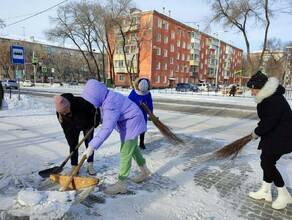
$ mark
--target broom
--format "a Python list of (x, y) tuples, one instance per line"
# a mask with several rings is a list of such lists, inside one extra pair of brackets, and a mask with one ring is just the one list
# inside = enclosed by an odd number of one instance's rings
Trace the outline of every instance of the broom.
[(164, 124), (160, 121), (158, 117), (157, 117), (153, 114), (145, 103), (141, 102), (140, 104), (149, 116), (152, 121), (162, 134), (165, 138), (173, 144), (179, 144), (183, 143), (183, 140), (181, 139), (175, 134)]
[(224, 146), (224, 147), (218, 150), (214, 153), (215, 157), (222, 159), (225, 158), (231, 157), (231, 160), (235, 159), (239, 153), (247, 143), (249, 143), (252, 139), (252, 134), (249, 134), (229, 144)]

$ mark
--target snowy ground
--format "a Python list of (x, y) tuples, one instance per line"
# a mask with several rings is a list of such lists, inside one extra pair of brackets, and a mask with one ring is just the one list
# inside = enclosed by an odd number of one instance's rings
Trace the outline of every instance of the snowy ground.
[[(9, 107), (0, 111), (0, 147), (1, 151), (0, 170), (0, 219), (12, 219), (16, 216), (20, 217), (27, 216), (33, 219), (146, 219), (240, 219), (238, 211), (233, 207), (228, 199), (223, 199), (217, 189), (213, 187), (206, 189), (196, 183), (196, 176), (199, 171), (206, 170), (214, 171), (219, 170), (224, 161), (205, 159), (213, 152), (223, 146), (251, 132), (256, 125), (257, 121), (232, 118), (225, 118), (186, 114), (175, 112), (155, 110), (155, 114), (159, 119), (170, 127), (185, 140), (185, 144), (174, 146), (168, 143), (151, 122), (148, 123), (148, 131), (146, 135), (146, 149), (143, 153), (147, 161), (147, 165), (154, 175), (142, 184), (135, 184), (130, 180), (139, 171), (137, 166), (133, 161), (132, 172), (127, 182), (129, 191), (127, 195), (108, 196), (103, 191), (104, 187), (114, 183), (117, 179), (120, 143), (118, 134), (114, 131), (110, 137), (95, 154), (95, 167), (98, 172), (96, 177), (100, 179), (100, 183), (83, 202), (75, 204), (77, 193), (73, 191), (61, 192), (57, 189), (44, 191), (39, 188), (46, 181), (38, 175), (38, 171), (54, 166), (60, 165), (68, 155), (68, 147), (61, 128), (56, 118), (53, 104), (47, 99), (41, 100), (22, 95), (19, 100), (17, 95), (12, 95), (11, 100), (6, 93), (5, 99)], [(257, 141), (248, 144), (240, 154), (252, 170), (243, 185), (244, 188), (261, 183), (262, 173), (259, 163), (259, 153), (256, 149)], [(255, 106), (251, 98), (214, 96), (168, 94), (153, 92), (153, 96), (178, 99), (186, 98), (200, 100), (209, 100), (226, 103), (237, 103)], [(291, 155), (280, 159), (279, 167), (288, 187), (292, 188), (291, 176), (292, 168)], [(72, 92), (69, 88), (57, 88), (50, 88), (57, 93)], [(87, 177), (85, 166), (83, 166), (79, 175)], [(235, 164), (231, 172), (238, 174), (240, 169)], [(232, 197), (242, 196), (242, 192), (238, 191)], [(80, 92), (83, 88), (74, 88), (75, 92)], [(64, 172), (69, 171), (69, 161)], [(80, 155), (85, 148), (81, 146)], [(125, 96), (130, 91), (124, 91)]]

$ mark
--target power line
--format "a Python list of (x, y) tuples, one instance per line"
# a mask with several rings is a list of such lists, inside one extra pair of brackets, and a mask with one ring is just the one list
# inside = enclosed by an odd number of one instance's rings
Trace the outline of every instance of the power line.
[(65, 0), (53, 6), (42, 11), (36, 13), (30, 16), (20, 20), (7, 25), (6, 26), (6, 27), (11, 26), (13, 25), (29, 19), (36, 16), (46, 12), (64, 3), (68, 1), (69, 0)]

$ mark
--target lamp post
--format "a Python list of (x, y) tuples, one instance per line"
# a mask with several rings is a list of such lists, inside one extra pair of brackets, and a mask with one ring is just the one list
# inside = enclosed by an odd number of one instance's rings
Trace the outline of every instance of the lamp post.
[(220, 46), (221, 42), (218, 36), (218, 33), (222, 33), (229, 32), (225, 30), (223, 31), (219, 31), (214, 33), (214, 36), (215, 34), (217, 41), (218, 39), (218, 61), (216, 66), (215, 81), (215, 88), (219, 87), (218, 86), (218, 79), (220, 60)]

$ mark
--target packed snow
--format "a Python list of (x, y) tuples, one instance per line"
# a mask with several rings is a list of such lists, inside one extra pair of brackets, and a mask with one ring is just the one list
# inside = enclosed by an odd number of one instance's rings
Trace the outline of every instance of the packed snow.
[[(150, 219), (243, 219), (238, 208), (242, 198), (245, 198), (250, 187), (258, 186), (262, 178), (262, 172), (259, 162), (259, 156), (260, 152), (256, 150), (258, 142), (253, 140), (244, 148), (235, 161), (219, 160), (212, 157), (212, 153), (227, 144), (251, 132), (258, 121), (234, 118), (210, 116), (158, 110), (153, 110), (156, 116), (184, 140), (184, 144), (173, 146), (166, 140), (152, 122), (148, 122), (148, 129), (145, 139), (147, 149), (142, 151), (146, 159), (148, 168), (152, 171), (152, 176), (141, 184), (136, 184), (130, 180), (140, 170), (133, 160), (130, 177), (127, 182), (128, 194), (112, 196), (103, 193), (104, 188), (116, 182), (118, 173), (120, 143), (118, 134), (115, 130), (105, 143), (95, 153), (94, 167), (98, 171), (96, 176), (100, 181), (99, 185), (91, 189), (82, 197), (82, 191), (76, 191), (72, 190), (63, 192), (59, 191), (59, 185), (52, 183), (38, 175), (39, 171), (60, 165), (69, 154), (69, 148), (60, 125), (56, 117), (54, 108), (51, 98), (37, 98), (21, 94), (12, 94), (11, 98), (6, 92), (5, 97), (6, 106), (0, 111), (0, 140), (1, 144), (0, 177), (0, 218), (5, 220), (17, 217), (27, 217), (31, 219)], [(195, 95), (191, 94), (164, 93), (153, 91), (153, 97), (164, 97), (170, 99), (188, 99), (255, 106), (251, 98)], [(216, 176), (229, 178), (242, 179), (237, 189), (231, 190), (228, 195), (223, 195), (214, 183)], [(288, 188), (292, 187), (291, 176), (292, 170), (291, 155), (285, 155), (279, 162), (278, 166), (282, 174)], [(83, 87), (69, 88), (59, 86), (46, 88), (31, 88), (49, 90), (52, 94), (59, 94), (67, 92), (81, 93)], [(85, 162), (80, 171), (79, 176), (88, 177)], [(206, 173), (209, 179), (204, 183), (199, 177)], [(70, 169), (70, 161), (65, 165), (64, 174)], [(85, 149), (83, 145), (78, 152), (80, 156)], [(127, 95), (129, 90), (119, 91)]]

